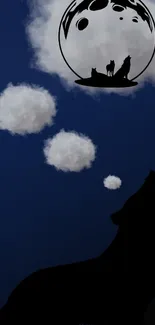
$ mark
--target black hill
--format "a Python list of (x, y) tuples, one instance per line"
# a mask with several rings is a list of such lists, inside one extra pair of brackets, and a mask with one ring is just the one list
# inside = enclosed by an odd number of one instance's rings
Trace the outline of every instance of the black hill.
[(154, 281), (155, 265), (154, 261), (155, 251), (155, 225), (154, 221), (155, 215), (155, 172), (151, 171), (143, 184), (139, 190), (127, 200), (122, 209), (111, 215), (112, 222), (118, 226), (118, 231), (114, 240), (104, 253), (95, 258), (82, 262), (48, 268), (37, 271), (22, 281), (11, 294), (5, 306), (1, 309), (0, 316), (0, 324), (21, 324), (24, 322), (37, 324), (40, 322), (43, 324), (105, 324), (110, 325), (116, 323), (128, 325), (134, 322), (137, 324), (144, 324), (144, 314), (148, 305), (155, 296), (155, 288)]
[(85, 78), (81, 79), (75, 81), (75, 83), (85, 86), (95, 87), (104, 88), (123, 88), (135, 86), (139, 83), (137, 82), (135, 82), (125, 78), (115, 76), (115, 74), (113, 77), (100, 73), (96, 72), (96, 77)]

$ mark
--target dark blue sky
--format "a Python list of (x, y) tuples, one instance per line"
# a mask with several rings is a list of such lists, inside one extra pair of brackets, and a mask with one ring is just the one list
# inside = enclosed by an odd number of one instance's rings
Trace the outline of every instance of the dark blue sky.
[[(58, 109), (54, 126), (45, 128), (39, 135), (19, 136), (13, 136), (6, 131), (0, 131), (0, 232), (0, 306), (5, 303), (7, 297), (13, 289), (23, 278), (39, 268), (81, 260), (98, 255), (109, 245), (116, 233), (117, 227), (113, 225), (109, 218), (111, 213), (122, 207), (124, 201), (141, 186), (150, 169), (155, 169), (155, 127), (154, 88), (149, 84), (137, 92), (135, 98), (103, 94), (96, 100), (79, 90), (67, 92), (58, 77), (49, 75), (30, 68), (33, 53), (28, 45), (24, 28), (28, 13), (26, 1), (13, 0), (0, 0), (0, 35), (1, 39), (0, 62), (0, 93), (4, 90), (10, 81), (15, 85), (23, 82), (40, 85), (57, 97)], [(96, 159), (91, 168), (78, 173), (68, 173), (58, 172), (52, 167), (46, 164), (43, 152), (44, 140), (55, 135), (63, 128), (67, 131), (75, 130), (90, 137), (98, 148)], [(114, 192), (103, 187), (103, 178), (111, 174), (116, 175), (122, 179), (122, 187)]]

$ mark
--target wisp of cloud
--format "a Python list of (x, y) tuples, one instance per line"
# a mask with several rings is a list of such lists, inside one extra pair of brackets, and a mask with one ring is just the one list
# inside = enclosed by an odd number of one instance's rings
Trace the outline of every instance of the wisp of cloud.
[(56, 98), (50, 95), (48, 91), (41, 87), (34, 85), (21, 84), (17, 86), (11, 85), (13, 84), (8, 84), (7, 88), (0, 94), (0, 130), (8, 130), (12, 134), (16, 134), (23, 135), (33, 133), (38, 133), (46, 126), (50, 126), (54, 123), (53, 119), (57, 113), (56, 108)]
[(53, 166), (58, 170), (65, 172), (79, 172), (86, 168), (86, 169), (91, 168), (92, 164), (95, 159), (96, 155), (96, 147), (93, 143), (90, 138), (82, 134), (78, 134), (74, 131), (70, 132), (65, 132), (63, 129), (52, 138), (45, 140), (45, 145), (43, 149), (44, 154), (46, 159), (46, 163)]
[(122, 184), (122, 182), (120, 178), (113, 175), (109, 175), (108, 177), (104, 178), (104, 181), (103, 182), (105, 187), (111, 190), (114, 190), (120, 188)]

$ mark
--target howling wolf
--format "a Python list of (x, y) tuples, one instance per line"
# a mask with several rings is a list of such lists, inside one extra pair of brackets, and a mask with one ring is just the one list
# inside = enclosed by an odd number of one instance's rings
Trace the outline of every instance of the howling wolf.
[(116, 72), (114, 76), (120, 79), (124, 78), (124, 76), (127, 80), (128, 78), (128, 74), (130, 70), (131, 64), (131, 56), (127, 56), (129, 57), (126, 57), (120, 69)]
[(43, 324), (59, 325), (62, 324), (72, 325), (85, 324), (92, 324), (99, 325), (104, 324), (113, 325), (117, 323), (120, 325), (131, 325), (134, 318), (136, 325), (143, 325), (144, 312), (155, 295), (155, 286), (154, 282), (155, 266), (154, 260), (155, 244), (155, 227), (154, 223), (155, 209), (154, 199), (155, 197), (155, 172), (151, 170), (142, 187), (126, 201), (122, 208), (111, 215), (111, 219), (114, 225), (118, 227), (116, 237), (106, 250), (101, 254), (85, 261), (77, 262), (70, 264), (56, 266), (38, 270), (27, 277), (13, 290), (6, 303), (0, 311), (0, 325), (27, 324), (31, 321), (35, 324), (39, 324), (39, 320)]

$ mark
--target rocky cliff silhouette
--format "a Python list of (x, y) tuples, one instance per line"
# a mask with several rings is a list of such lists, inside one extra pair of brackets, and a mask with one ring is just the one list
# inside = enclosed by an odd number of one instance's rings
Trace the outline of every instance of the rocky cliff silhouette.
[(126, 79), (126, 78), (121, 77), (121, 76), (116, 74), (116, 76), (110, 77), (102, 73), (96, 72), (96, 76), (88, 78), (82, 78), (78, 80), (75, 80), (75, 83), (85, 86), (97, 87), (102, 88), (123, 88), (130, 87), (138, 85), (138, 82)]
[(110, 325), (116, 323), (123, 324), (144, 324), (144, 313), (147, 309), (147, 307), (155, 295), (154, 281), (155, 275), (155, 236), (154, 232), (155, 228), (154, 222), (155, 214), (155, 172), (151, 170), (144, 183), (139, 190), (126, 201), (121, 210), (111, 215), (112, 222), (118, 226), (118, 231), (114, 240), (104, 253), (97, 257), (81, 262), (38, 270), (22, 281), (10, 295), (6, 304), (0, 311), (0, 324), (21, 324), (24, 322), (30, 322), (46, 324), (105, 324)]

